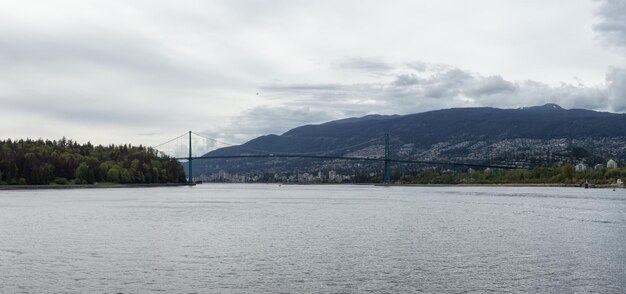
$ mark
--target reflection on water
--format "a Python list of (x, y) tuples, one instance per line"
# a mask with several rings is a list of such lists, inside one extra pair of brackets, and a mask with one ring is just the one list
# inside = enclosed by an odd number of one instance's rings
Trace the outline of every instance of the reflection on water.
[(0, 191), (0, 293), (134, 293), (156, 291), (183, 293), (234, 292), (256, 293), (261, 292), (460, 292), (464, 291), (581, 292), (626, 293), (626, 190), (559, 188), (475, 187), (280, 186), (272, 185), (204, 185), (195, 187), (53, 191)]

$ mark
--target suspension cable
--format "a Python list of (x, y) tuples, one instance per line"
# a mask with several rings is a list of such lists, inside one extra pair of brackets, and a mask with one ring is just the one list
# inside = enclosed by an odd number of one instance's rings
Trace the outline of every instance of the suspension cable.
[(182, 137), (186, 135), (188, 135), (188, 133), (183, 133), (183, 134), (172, 139), (160, 144), (153, 146), (149, 147), (155, 149), (156, 149), (156, 148), (169, 143)]

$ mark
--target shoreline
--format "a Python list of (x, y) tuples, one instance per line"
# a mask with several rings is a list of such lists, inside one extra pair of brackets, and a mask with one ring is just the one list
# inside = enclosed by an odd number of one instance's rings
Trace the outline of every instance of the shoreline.
[[(377, 186), (405, 186), (428, 187), (453, 187), (457, 186), (462, 187), (535, 187), (558, 188), (581, 188), (585, 189), (585, 185), (571, 184), (534, 184), (512, 183), (506, 183), (504, 184), (388, 184), (390, 185), (382, 184), (377, 184)], [(617, 188), (624, 188), (622, 187), (616, 186), (609, 184), (599, 184), (597, 185), (589, 185), (586, 189), (592, 189)]]
[(154, 184), (120, 184), (102, 183), (100, 184), (78, 185), (0, 185), (0, 191), (30, 190), (47, 190), (45, 189), (54, 190), (81, 189), (105, 189), (128, 188), (143, 188), (170, 187), (191, 186), (195, 186), (195, 183), (176, 183)]
[[(540, 184), (526, 183), (528, 184), (520, 183), (488, 184), (402, 184), (396, 183), (392, 184), (376, 183), (239, 183), (217, 182), (214, 183), (210, 182), (209, 181), (201, 184), (272, 184), (289, 186), (294, 185), (309, 186), (318, 185), (322, 186), (329, 185), (345, 185), (366, 186), (399, 187), (544, 187), (551, 188), (549, 187), (560, 188), (581, 188), (585, 189), (585, 185), (571, 184), (558, 184), (550, 183)], [(612, 184), (596, 184), (592, 185), (589, 185), (588, 189), (597, 189), (626, 188), (622, 186), (616, 186)]]
[[(295, 185), (307, 186), (318, 185), (322, 186), (331, 185), (346, 185), (369, 186), (392, 187), (534, 187), (557, 188), (585, 188), (584, 186), (573, 184), (524, 184), (516, 183), (494, 184), (404, 184), (364, 183), (229, 183), (217, 182), (215, 183), (207, 182), (201, 184), (255, 184), (297, 186)], [(195, 183), (176, 183), (154, 184), (123, 184), (101, 183), (100, 184), (80, 185), (0, 185), (0, 191), (40, 190), (59, 190), (82, 189), (108, 189), (131, 188), (146, 188), (169, 187), (178, 187), (187, 186), (192, 187), (198, 185)], [(626, 188), (609, 184), (602, 185), (590, 185), (588, 189), (609, 189), (613, 188), (620, 189)]]

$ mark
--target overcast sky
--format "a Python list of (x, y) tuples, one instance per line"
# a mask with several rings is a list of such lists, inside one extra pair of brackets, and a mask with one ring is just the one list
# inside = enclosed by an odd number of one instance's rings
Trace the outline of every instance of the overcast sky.
[(335, 1), (207, 1), (114, 1), (59, 1), (0, 0), (0, 138), (71, 138), (80, 142), (155, 145), (190, 129), (229, 142), (240, 143), (262, 134), (281, 133), (300, 125), (369, 114), (407, 114), (443, 108), (487, 106), (509, 108), (555, 103), (567, 108), (581, 108), (626, 113), (626, 0), (526, 0)]

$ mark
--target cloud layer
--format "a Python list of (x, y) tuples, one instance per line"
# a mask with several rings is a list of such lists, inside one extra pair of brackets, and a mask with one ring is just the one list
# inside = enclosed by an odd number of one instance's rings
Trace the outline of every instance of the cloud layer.
[[(404, 114), (441, 108), (482, 106), (519, 107), (553, 102), (567, 107), (626, 112), (626, 65), (623, 57), (626, 46), (625, 1), (573, 0), (565, 9), (561, 3), (546, 1), (507, 2), (483, 0), (461, 3), (455, 0), (425, 1), (292, 1), (185, 0), (180, 2), (67, 0), (59, 2), (24, 0), (4, 2), (0, 15), (0, 138), (67, 138), (99, 144), (120, 143), (155, 145), (190, 129), (233, 143), (240, 143), (259, 135), (283, 132), (300, 125), (369, 114)], [(214, 142), (200, 140), (199, 144), (209, 148), (218, 147)], [(184, 148), (170, 147), (183, 153)]]
[(296, 107), (306, 104), (310, 109), (327, 114), (320, 117), (339, 117), (364, 115), (373, 113), (396, 114), (405, 114), (443, 108), (458, 107), (475, 107), (482, 106), (512, 108), (549, 103), (556, 103), (568, 108), (582, 108), (613, 111), (620, 111), (624, 100), (620, 95), (623, 85), (623, 71), (618, 68), (612, 68), (604, 85), (586, 86), (580, 83), (576, 84), (565, 83), (555, 86), (536, 81), (509, 81), (499, 75), (484, 75), (447, 65), (412, 62), (394, 66), (390, 64), (373, 69), (366, 67), (362, 70), (375, 70), (381, 75), (380, 81), (369, 83), (347, 84), (279, 84), (267, 85), (262, 88), (265, 93), (270, 93), (274, 100), (287, 107)]
[(620, 0), (599, 0), (599, 6), (596, 13), (600, 21), (592, 27), (596, 31), (604, 41), (613, 46), (623, 47), (621, 48), (626, 50), (626, 1)]

